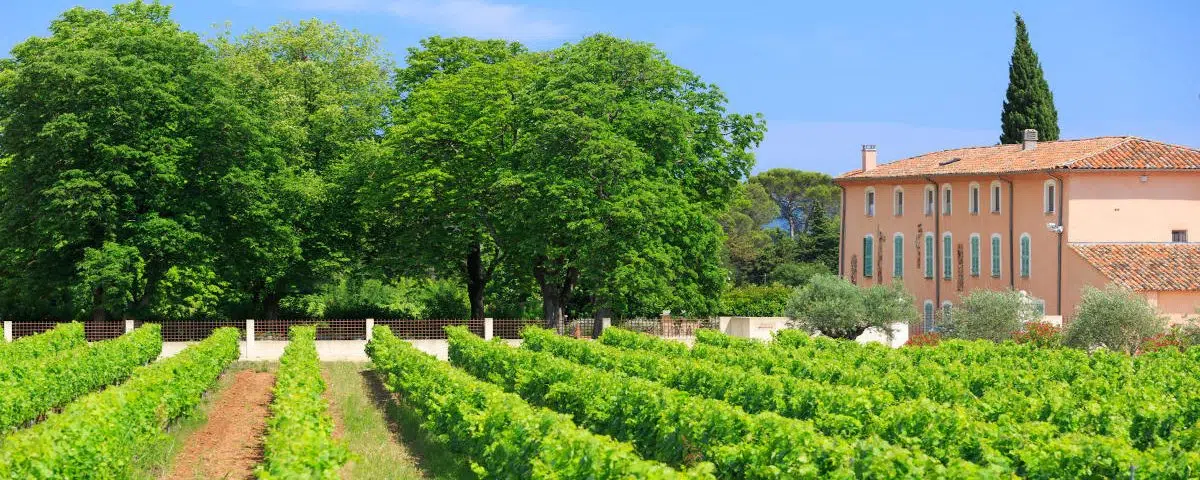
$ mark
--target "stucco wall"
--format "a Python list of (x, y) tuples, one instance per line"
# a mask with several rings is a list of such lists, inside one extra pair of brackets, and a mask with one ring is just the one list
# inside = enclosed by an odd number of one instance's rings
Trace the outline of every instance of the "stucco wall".
[[(1073, 172), (1066, 178), (1070, 217), (1066, 221), (1068, 242), (1170, 242), (1172, 230), (1189, 230), (1189, 241), (1200, 242), (1200, 174), (1180, 172)], [(1146, 182), (1140, 181), (1144, 174)]]
[(1082, 291), (1085, 286), (1092, 286), (1098, 288), (1102, 288), (1111, 281), (1102, 274), (1075, 251), (1067, 247), (1064, 253), (1064, 275), (1063, 308), (1065, 320), (1069, 322), (1074, 314), (1082, 297)]
[(1161, 292), (1145, 292), (1147, 298), (1160, 309), (1163, 313), (1167, 315), (1171, 323), (1178, 323), (1189, 317), (1195, 318), (1200, 315), (1196, 309), (1200, 309), (1200, 291), (1165, 291)]

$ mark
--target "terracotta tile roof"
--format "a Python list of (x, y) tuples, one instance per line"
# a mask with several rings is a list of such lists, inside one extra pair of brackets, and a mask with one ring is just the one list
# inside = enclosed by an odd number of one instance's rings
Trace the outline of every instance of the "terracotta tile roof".
[(1200, 243), (1071, 243), (1070, 247), (1104, 275), (1117, 283), (1138, 291), (1200, 291)]
[(858, 179), (945, 175), (995, 174), (1056, 169), (1200, 169), (1200, 150), (1127, 136), (1039, 142), (1035, 149), (1026, 151), (1018, 144), (962, 148), (935, 152), (879, 165), (865, 174), (860, 169), (845, 173), (836, 178), (848, 180)]

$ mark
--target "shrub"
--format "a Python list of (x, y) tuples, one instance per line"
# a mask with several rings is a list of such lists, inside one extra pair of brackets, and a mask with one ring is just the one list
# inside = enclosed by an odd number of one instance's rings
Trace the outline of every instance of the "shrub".
[(913, 297), (899, 283), (890, 285), (875, 285), (862, 291), (867, 324), (879, 327), (884, 330), (889, 339), (893, 336), (891, 325), (897, 323), (911, 323), (917, 321), (919, 313), (915, 306)]
[(734, 316), (759, 317), (773, 317), (783, 315), (789, 298), (793, 292), (792, 288), (778, 285), (768, 286), (747, 285), (739, 287), (735, 287), (725, 292), (721, 302), (723, 314)]
[(911, 336), (904, 346), (913, 347), (931, 347), (940, 344), (941, 340), (941, 335), (935, 332), (923, 333)]
[(1052, 324), (1046, 322), (1036, 321), (1025, 324), (1022, 330), (1017, 331), (1012, 334), (1012, 338), (1016, 343), (1023, 344), (1027, 343), (1037, 347), (1046, 348), (1060, 347), (1063, 341), (1061, 328)]
[(890, 324), (911, 315), (915, 318), (916, 312), (909, 297), (907, 304), (913, 310), (909, 312), (898, 302), (907, 296), (900, 287), (873, 287), (864, 291), (845, 280), (832, 275), (815, 275), (804, 288), (797, 289), (790, 299), (784, 313), (792, 319), (789, 326), (834, 338), (855, 339), (868, 328), (875, 327), (890, 331)]
[(338, 470), (348, 459), (348, 452), (344, 446), (333, 439), (333, 421), (327, 410), (328, 406), (323, 396), (325, 389), (315, 345), (316, 326), (290, 328), (290, 340), (280, 361), (264, 444), (264, 461), (256, 472), (259, 479), (284, 478), (339, 479)]
[(1082, 300), (1076, 312), (1075, 317), (1067, 329), (1065, 342), (1069, 345), (1087, 349), (1101, 347), (1133, 354), (1138, 350), (1144, 339), (1163, 332), (1167, 322), (1144, 297), (1137, 293), (1119, 286), (1110, 284), (1102, 290), (1088, 286), (1084, 288)]
[(768, 277), (769, 281), (773, 283), (791, 287), (799, 287), (805, 285), (814, 276), (820, 274), (828, 274), (832, 273), (827, 265), (820, 263), (785, 263), (779, 265), (772, 270)]
[(1024, 322), (1036, 319), (1036, 310), (1032, 301), (1019, 291), (978, 289), (961, 298), (959, 302), (952, 307), (950, 318), (945, 320), (938, 328), (946, 336), (971, 340), (982, 339), (998, 342), (1010, 339), (1014, 332), (1020, 331)]

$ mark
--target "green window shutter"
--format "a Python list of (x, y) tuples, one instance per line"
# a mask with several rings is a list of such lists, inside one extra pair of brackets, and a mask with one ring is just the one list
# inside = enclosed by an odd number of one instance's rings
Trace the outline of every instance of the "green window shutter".
[(971, 250), (971, 276), (980, 276), (980, 239), (977, 235), (970, 238)]
[(951, 279), (953, 275), (952, 260), (953, 262), (952, 241), (952, 237), (948, 234), (943, 237), (943, 252), (942, 256), (943, 266), (943, 279)]
[(1030, 259), (1031, 251), (1030, 239), (1027, 235), (1020, 238), (1020, 275), (1023, 277), (1030, 277)]
[(864, 261), (863, 272), (864, 277), (872, 277), (874, 264), (873, 257), (873, 238), (867, 235), (863, 240), (863, 257)]
[(893, 278), (903, 278), (904, 252), (904, 244), (902, 236), (894, 236), (894, 243), (893, 253), (894, 259), (894, 265)]
[(1001, 255), (1000, 251), (1001, 247), (1001, 240), (999, 236), (991, 238), (991, 275), (994, 277), (1001, 277), (1001, 268), (1000, 264), (1001, 260)]
[(932, 234), (927, 234), (925, 238), (925, 278), (933, 278), (935, 269), (934, 266), (934, 239)]

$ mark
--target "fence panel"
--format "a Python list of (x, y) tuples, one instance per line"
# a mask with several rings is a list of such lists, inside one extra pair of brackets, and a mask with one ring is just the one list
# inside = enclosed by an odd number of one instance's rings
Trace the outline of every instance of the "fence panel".
[(544, 321), (540, 319), (527, 320), (515, 319), (495, 319), (493, 322), (493, 334), (495, 338), (510, 339), (519, 339), (521, 330), (530, 325), (539, 326), (544, 325)]
[(484, 336), (484, 320), (446, 319), (377, 319), (374, 324), (388, 326), (397, 337), (404, 339), (443, 339), (447, 338), (443, 327), (450, 326), (467, 326), (472, 333), (480, 336)]
[(238, 328), (242, 341), (246, 338), (245, 328), (246, 324), (244, 320), (180, 320), (178, 321), (144, 322), (137, 322), (137, 326), (147, 323), (156, 323), (161, 325), (162, 339), (166, 342), (181, 342), (200, 341), (209, 337), (215, 329), (226, 327)]
[(12, 324), (13, 331), (12, 338), (14, 341), (21, 338), (38, 334), (43, 333), (52, 329), (59, 324), (64, 322), (50, 321), (25, 321), (15, 320)]

